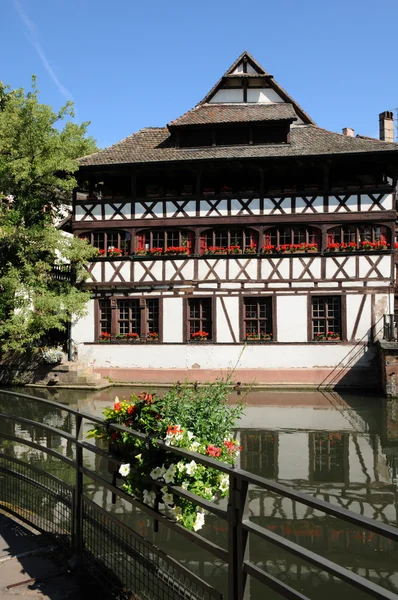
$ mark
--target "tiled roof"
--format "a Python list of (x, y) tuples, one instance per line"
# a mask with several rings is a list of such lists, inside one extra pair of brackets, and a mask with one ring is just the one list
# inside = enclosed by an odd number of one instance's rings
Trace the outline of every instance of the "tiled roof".
[(398, 144), (341, 135), (312, 125), (291, 127), (290, 144), (206, 147), (196, 148), (175, 148), (170, 146), (170, 134), (167, 128), (145, 128), (112, 146), (93, 154), (80, 159), (80, 166), (101, 166), (121, 164), (153, 163), (174, 161), (261, 158), (308, 156), (340, 154), (349, 154), (373, 152), (398, 151)]
[(169, 123), (169, 127), (212, 124), (235, 123), (259, 121), (298, 120), (292, 105), (287, 103), (274, 103), (272, 104), (206, 104), (197, 106), (180, 117)]

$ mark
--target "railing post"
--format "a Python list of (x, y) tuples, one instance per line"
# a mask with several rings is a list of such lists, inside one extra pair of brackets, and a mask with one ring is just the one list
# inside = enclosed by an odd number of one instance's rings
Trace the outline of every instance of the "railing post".
[(243, 528), (242, 524), (248, 489), (248, 483), (231, 472), (229, 479), (229, 498), (227, 511), (228, 525), (228, 600), (243, 600), (244, 598), (246, 583), (246, 575), (244, 572), (243, 566), (247, 544), (248, 534)]
[(83, 466), (83, 451), (78, 442), (82, 439), (82, 429), (83, 419), (81, 415), (76, 414), (75, 419), (75, 454), (75, 479), (74, 502), (74, 525), (73, 529), (74, 533), (74, 545), (75, 557), (78, 563), (82, 555), (83, 540), (82, 537), (82, 505), (83, 483), (83, 476), (80, 468)]

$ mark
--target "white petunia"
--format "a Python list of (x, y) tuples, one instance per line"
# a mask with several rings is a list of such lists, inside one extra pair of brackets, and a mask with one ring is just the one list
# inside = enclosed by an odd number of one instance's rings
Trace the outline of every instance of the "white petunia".
[(189, 483), (188, 481), (184, 481), (183, 483), (182, 481), (181, 487), (186, 490), (188, 490)]
[(143, 499), (144, 503), (145, 503), (151, 507), (154, 507), (156, 496), (155, 492), (153, 490), (149, 491), (148, 490), (144, 490), (143, 493)]
[(119, 473), (124, 477), (128, 476), (130, 472), (130, 464), (122, 464), (119, 469)]
[(191, 440), (195, 437), (193, 433), (189, 431), (187, 431), (187, 435), (189, 440)]
[(169, 510), (171, 512), (171, 516), (177, 520), (177, 522), (182, 520), (182, 511), (181, 507), (177, 506), (173, 506), (175, 507), (170, 507)]
[(186, 469), (186, 465), (181, 461), (179, 461), (176, 466), (177, 470), (181, 473), (183, 473)]
[(221, 475), (220, 478), (220, 489), (222, 492), (226, 492), (229, 488), (229, 479), (228, 475)]
[(175, 503), (174, 502), (173, 498), (173, 494), (169, 492), (167, 486), (163, 486), (165, 487), (161, 488), (162, 495), (162, 499), (163, 503), (167, 506), (170, 506)]
[(193, 528), (195, 532), (196, 531), (200, 530), (203, 526), (205, 522), (204, 512), (198, 512), (196, 518)]
[(200, 445), (200, 443), (198, 442), (194, 442), (191, 444), (189, 449), (192, 451), (197, 451)]
[(196, 462), (192, 460), (191, 462), (186, 465), (186, 470), (187, 474), (192, 475), (194, 474), (198, 466)]
[(177, 465), (173, 464), (172, 465), (171, 464), (165, 473), (164, 472), (163, 478), (166, 483), (174, 483), (174, 479), (176, 471), (176, 466)]
[(157, 467), (153, 469), (150, 473), (151, 478), (155, 480), (159, 479), (164, 476), (165, 471), (164, 466), (160, 467)]

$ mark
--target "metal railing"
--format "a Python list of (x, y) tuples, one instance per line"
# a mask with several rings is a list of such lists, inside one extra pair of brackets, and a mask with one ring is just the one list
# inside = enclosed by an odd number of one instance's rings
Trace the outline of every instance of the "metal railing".
[[(398, 529), (305, 494), (280, 484), (205, 456), (179, 448), (168, 446), (160, 439), (155, 442), (158, 447), (179, 457), (186, 458), (229, 475), (229, 501), (226, 509), (175, 485), (168, 485), (169, 491), (196, 504), (226, 522), (228, 537), (227, 549), (169, 519), (161, 512), (144, 504), (117, 487), (116, 477), (110, 482), (95, 470), (83, 465), (83, 453), (88, 452), (113, 463), (122, 464), (121, 460), (83, 439), (83, 423), (105, 424), (103, 419), (45, 399), (0, 390), (1, 394), (36, 402), (67, 413), (74, 425), (72, 433), (36, 420), (0, 412), (1, 422), (41, 428), (49, 435), (61, 436), (75, 451), (66, 456), (53, 449), (7, 431), (0, 431), (0, 438), (41, 451), (73, 468), (74, 478), (73, 484), (69, 484), (41, 469), (6, 453), (0, 453), (0, 507), (52, 535), (75, 555), (76, 561), (99, 578), (114, 598), (129, 600), (134, 597), (140, 600), (244, 600), (249, 576), (286, 598), (304, 600), (306, 596), (260, 567), (247, 557), (249, 536), (255, 536), (299, 559), (303, 560), (375, 598), (390, 600), (397, 600), (398, 596), (350, 570), (271, 531), (246, 518), (245, 508), (250, 484), (294, 501), (398, 543)], [(227, 565), (228, 577), (228, 590), (224, 594), (138, 533), (135, 529), (88, 497), (83, 484), (83, 478), (143, 512), (155, 522), (175, 532)], [(148, 440), (143, 434), (119, 425), (107, 424), (109, 431), (126, 432), (140, 440)]]
[(69, 264), (53, 264), (51, 269), (50, 274), (53, 279), (57, 281), (66, 281), (72, 283), (76, 283), (76, 270)]
[(383, 339), (387, 341), (391, 341), (395, 342), (398, 341), (398, 313), (394, 313), (392, 314), (385, 314), (383, 317)]

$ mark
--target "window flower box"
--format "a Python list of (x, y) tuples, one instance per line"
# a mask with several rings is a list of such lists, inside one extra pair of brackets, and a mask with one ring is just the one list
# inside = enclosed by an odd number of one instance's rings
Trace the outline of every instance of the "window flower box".
[(159, 247), (154, 247), (149, 250), (149, 255), (154, 256), (162, 255), (163, 251), (163, 248)]
[(251, 245), (245, 248), (244, 253), (247, 254), (257, 254), (257, 245), (255, 244), (251, 244)]
[(125, 343), (136, 342), (140, 340), (139, 334), (137, 333), (128, 333), (126, 334), (116, 334), (115, 338), (119, 344), (119, 342)]
[(209, 334), (208, 332), (203, 331), (199, 331), (194, 333), (193, 334), (192, 332), (190, 337), (191, 341), (198, 342), (203, 341), (207, 341)]
[(102, 332), (99, 337), (98, 340), (100, 343), (110, 343), (111, 338), (111, 334), (107, 332)]
[(340, 333), (328, 332), (326, 333), (319, 333), (314, 335), (314, 337), (313, 341), (317, 342), (320, 341), (324, 342), (327, 341), (340, 341)]
[(360, 245), (360, 250), (365, 252), (387, 250), (390, 246), (391, 245), (384, 242), (376, 241), (378, 242), (362, 241)]
[(276, 252), (275, 246), (273, 245), (267, 244), (269, 245), (262, 246), (261, 250), (262, 254), (272, 254)]
[(159, 340), (159, 334), (156, 332), (149, 332), (147, 336), (147, 342), (158, 342)]
[(170, 246), (165, 249), (165, 254), (174, 255), (184, 255), (188, 254), (188, 248), (185, 246)]
[(231, 194), (232, 192), (232, 187), (227, 185), (223, 185), (220, 190), (221, 193), (224, 194)]
[(165, 193), (165, 197), (175, 197), (179, 195), (177, 190), (166, 190)]
[(203, 191), (203, 195), (207, 196), (211, 196), (215, 194), (215, 192), (213, 188), (204, 188)]
[(122, 256), (123, 254), (123, 250), (119, 248), (108, 248), (108, 256), (113, 257)]
[(206, 248), (204, 252), (204, 254), (209, 255), (214, 255), (212, 254), (219, 255), (225, 255), (227, 254), (227, 250), (225, 247), (221, 247), (211, 246), (207, 248)]
[(273, 337), (272, 333), (259, 333), (261, 334), (253, 333), (247, 333), (246, 336), (246, 342), (269, 342), (273, 341)]
[(144, 249), (136, 249), (135, 251), (135, 255), (138, 256), (144, 256), (148, 255), (148, 250)]
[(240, 246), (241, 245), (231, 245), (226, 248), (227, 254), (242, 254), (242, 250)]

